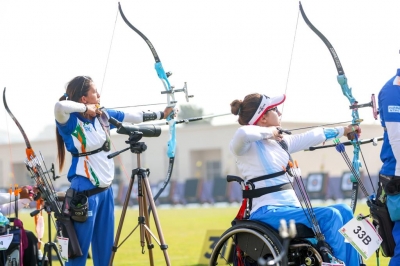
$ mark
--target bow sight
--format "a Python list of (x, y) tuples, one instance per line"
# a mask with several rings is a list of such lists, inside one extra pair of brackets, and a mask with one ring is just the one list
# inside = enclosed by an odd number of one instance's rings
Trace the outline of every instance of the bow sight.
[(363, 104), (358, 104), (358, 101), (354, 102), (354, 104), (349, 107), (349, 109), (354, 110), (359, 108), (368, 107), (372, 107), (373, 116), (376, 121), (378, 116), (379, 112), (376, 106), (375, 94), (372, 94), (371, 97), (371, 102)]

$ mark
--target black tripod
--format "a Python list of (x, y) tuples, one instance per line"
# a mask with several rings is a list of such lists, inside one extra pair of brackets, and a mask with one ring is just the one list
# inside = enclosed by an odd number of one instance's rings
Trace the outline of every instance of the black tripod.
[(45, 265), (46, 254), (48, 259), (47, 265), (52, 266), (52, 249), (54, 250), (56, 254), (61, 265), (64, 266), (64, 263), (59, 252), (57, 244), (51, 241), (52, 236), (51, 231), (51, 206), (45, 200), (44, 205), (44, 207), (40, 210), (37, 210), (31, 213), (31, 217), (36, 215), (42, 210), (46, 210), (48, 217), (48, 241), (44, 246), (44, 251), (43, 256), (41, 261), (41, 265)]
[[(147, 149), (147, 147), (144, 142), (138, 142), (142, 137), (142, 132), (135, 131), (129, 134), (129, 140), (125, 142), (131, 145), (130, 147), (110, 155), (107, 158), (111, 158), (129, 149), (130, 149), (132, 153), (137, 153), (137, 164), (138, 168), (132, 170), (132, 173), (127, 194), (125, 198), (121, 215), (109, 264), (111, 266), (116, 252), (119, 246), (118, 245), (121, 232), (133, 185), (135, 177), (137, 175), (138, 193), (138, 199), (139, 211), (138, 224), (132, 231), (133, 233), (139, 226), (140, 232), (140, 241), (143, 254), (145, 251), (145, 244), (146, 242), (149, 254), (150, 265), (154, 265), (153, 254), (152, 250), (154, 246), (151, 241), (151, 237), (157, 242), (163, 252), (166, 263), (169, 266), (170, 262), (167, 250), (168, 246), (165, 242), (163, 235), (150, 185), (148, 180), (149, 170), (147, 169), (140, 168), (140, 154)], [(149, 203), (152, 211), (155, 224), (158, 233), (159, 241), (151, 231), (149, 223), (148, 203)]]

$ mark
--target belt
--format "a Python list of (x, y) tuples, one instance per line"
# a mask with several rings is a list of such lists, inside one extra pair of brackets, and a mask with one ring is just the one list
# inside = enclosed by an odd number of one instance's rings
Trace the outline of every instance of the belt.
[(110, 188), (111, 186), (111, 185), (107, 187), (99, 187), (92, 189), (79, 192), (77, 192), (83, 194), (88, 197), (89, 197), (102, 192)]

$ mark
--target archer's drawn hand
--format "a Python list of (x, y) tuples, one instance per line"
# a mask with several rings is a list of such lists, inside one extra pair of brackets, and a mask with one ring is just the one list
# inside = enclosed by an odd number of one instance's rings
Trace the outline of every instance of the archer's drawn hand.
[(349, 140), (353, 140), (360, 137), (361, 133), (361, 128), (357, 125), (349, 125), (346, 127), (344, 127), (344, 134)]
[(164, 114), (164, 119), (165, 119), (172, 113), (170, 112), (174, 112), (174, 117), (176, 117), (178, 111), (176, 108), (175, 111), (173, 107), (166, 107), (164, 111), (163, 110)]
[(20, 195), (20, 199), (30, 199), (32, 202), (34, 199), (34, 195), (36, 195), (37, 191), (36, 191), (37, 189), (31, 186), (24, 186), (22, 187), (21, 188)]
[(273, 136), (270, 138), (275, 140), (277, 141), (281, 141), (283, 138), (283, 136), (279, 129), (281, 128), (277, 127), (270, 127), (273, 135)]
[(102, 113), (102, 111), (98, 108), (100, 107), (99, 104), (86, 104), (87, 108), (87, 110), (85, 114), (86, 115), (90, 116), (91, 117), (96, 117), (97, 115), (101, 115)]

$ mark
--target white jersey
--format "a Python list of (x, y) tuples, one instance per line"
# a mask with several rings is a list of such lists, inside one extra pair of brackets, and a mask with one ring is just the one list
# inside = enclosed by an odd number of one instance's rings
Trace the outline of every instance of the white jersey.
[[(278, 144), (276, 140), (272, 139), (273, 135), (272, 128), (249, 125), (240, 127), (236, 132), (230, 144), (230, 150), (236, 157), (237, 166), (242, 176), (246, 180), (250, 180), (254, 178), (279, 172), (286, 168), (289, 161), (289, 154), (306, 149), (317, 144), (324, 142), (326, 139), (323, 128), (317, 128), (301, 134), (291, 135), (284, 135), (283, 140), (287, 143), (288, 149), (288, 153)], [(251, 212), (255, 211), (259, 208), (266, 205), (283, 206), (301, 206), (298, 200), (294, 190), (290, 189), (271, 193), (253, 199)], [(294, 181), (287, 173), (283, 175), (261, 181), (255, 182), (255, 189), (283, 184)], [(343, 128), (338, 128), (339, 132), (338, 138), (343, 135)]]

